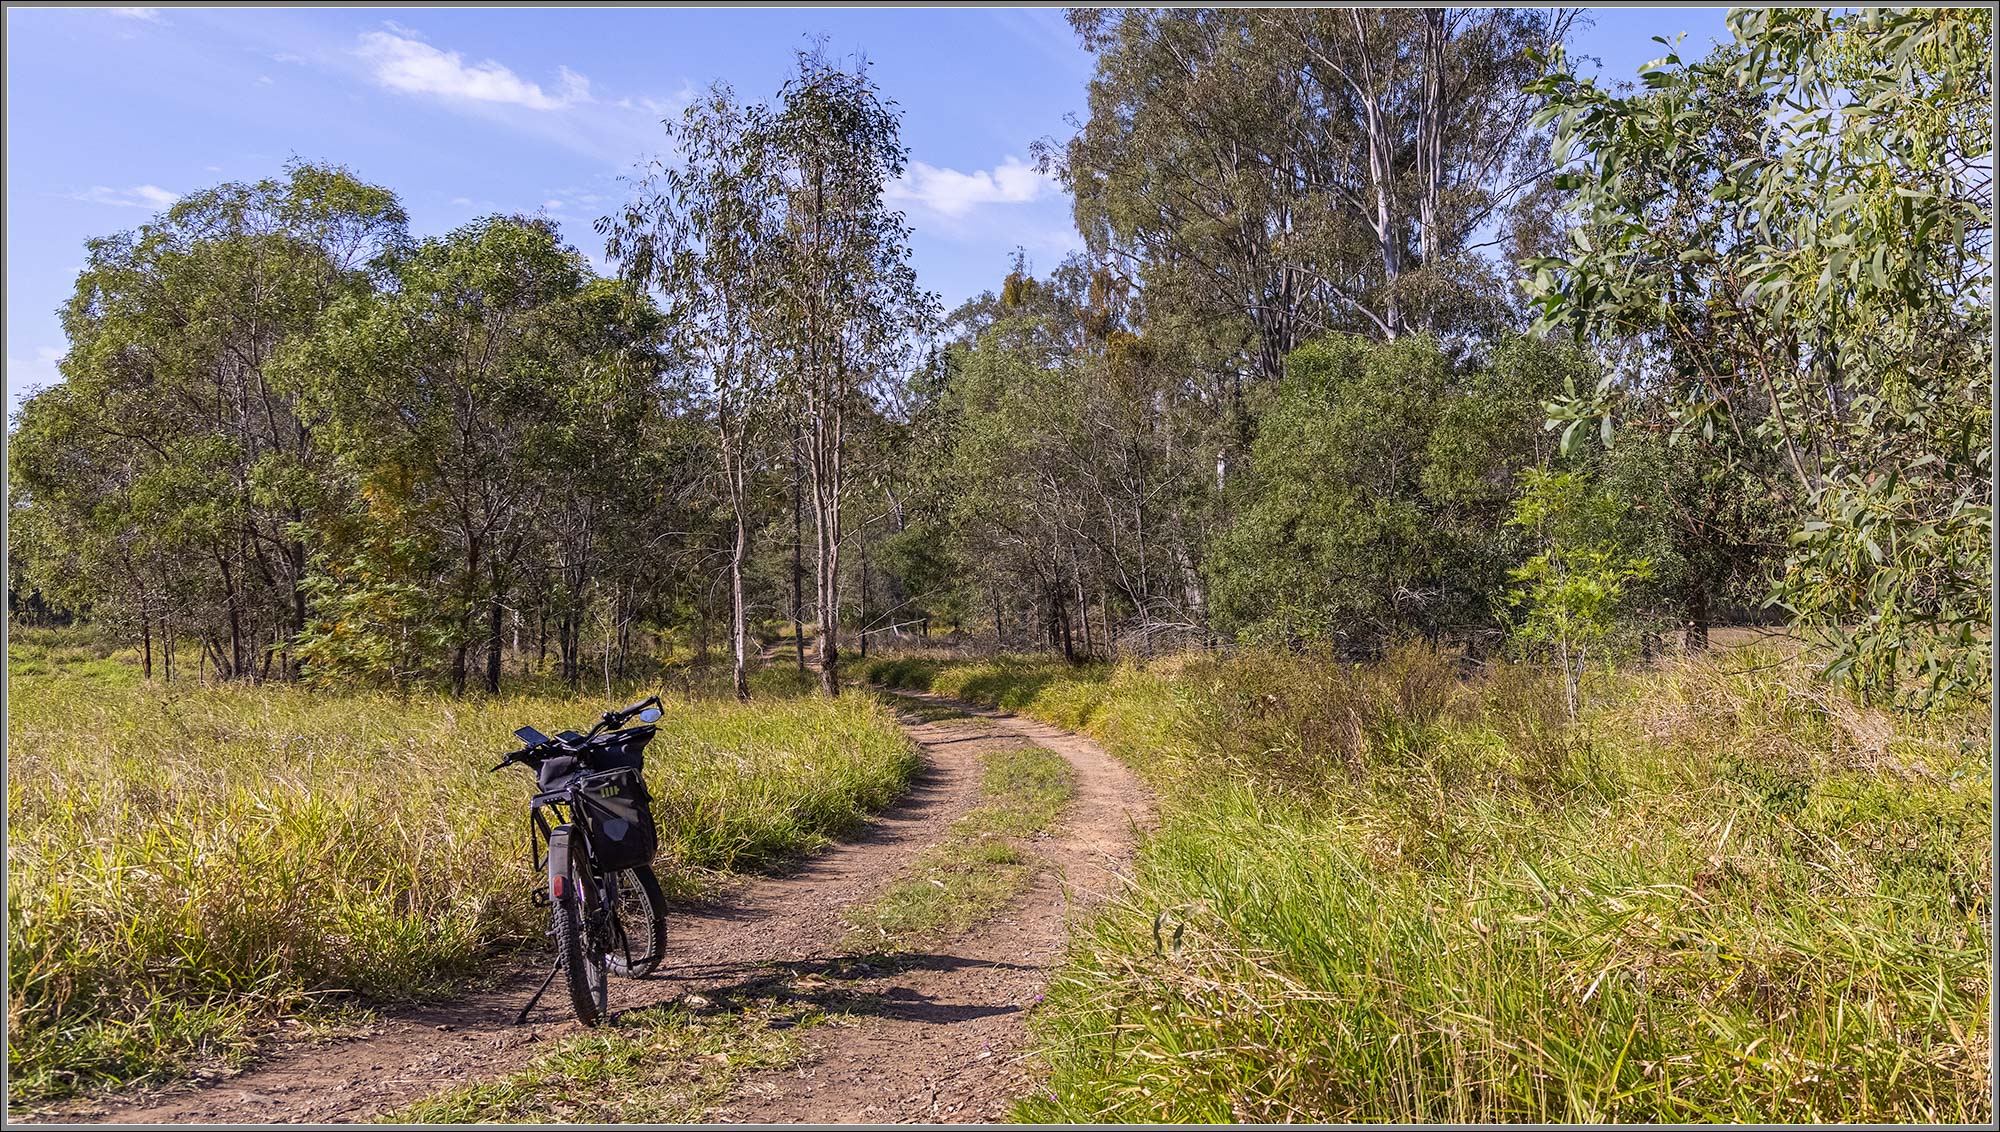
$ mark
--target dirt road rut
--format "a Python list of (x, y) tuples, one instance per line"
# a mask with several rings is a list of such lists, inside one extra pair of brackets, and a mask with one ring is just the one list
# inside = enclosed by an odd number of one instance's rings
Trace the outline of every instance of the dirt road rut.
[[(903, 725), (927, 754), (927, 769), (901, 803), (876, 818), (856, 840), (805, 860), (793, 873), (739, 882), (710, 907), (676, 910), (663, 968), (651, 980), (613, 982), (613, 1010), (628, 1010), (691, 995), (726, 1002), (731, 992), (775, 976), (841, 965), (845, 980), (856, 980), (855, 964), (844, 959), (842, 912), (886, 888), (922, 849), (943, 839), (950, 823), (978, 802), (981, 755), (1031, 744), (1057, 752), (1076, 772), (1076, 797), (1051, 833), (1035, 839), (1032, 853), (1050, 866), (1022, 896), (969, 934), (892, 962), (862, 967), (851, 991), (874, 1005), (805, 1032), (809, 1056), (794, 1069), (750, 1075), (708, 1117), (718, 1122), (979, 1122), (1003, 1117), (1011, 1100), (1031, 1085), (1025, 1021), (1058, 961), (1073, 920), (1116, 886), (1151, 818), (1146, 792), (1126, 768), (1086, 739), (1029, 720), (935, 697), (909, 697), (923, 707), (902, 713)], [(54, 1119), (121, 1123), (334, 1122), (366, 1120), (446, 1088), (500, 1075), (529, 1061), (550, 1039), (577, 1031), (559, 992), (551, 991), (528, 1025), (511, 1022), (541, 973), (522, 968), (503, 977), (496, 986), (447, 1004), (385, 1018), (365, 1032), (329, 1043), (281, 1043), (266, 1058), (233, 1078), (133, 1097), (111, 1098), (40, 1115)]]

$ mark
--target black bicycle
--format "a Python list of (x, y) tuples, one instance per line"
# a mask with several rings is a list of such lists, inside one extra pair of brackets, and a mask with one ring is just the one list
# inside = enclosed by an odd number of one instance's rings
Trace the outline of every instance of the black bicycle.
[(535, 874), (547, 881), (535, 889), (535, 901), (550, 906), (555, 957), (550, 973), (516, 1019), (522, 1023), (558, 974), (563, 974), (575, 1014), (587, 1026), (597, 1025), (608, 1013), (608, 974), (644, 977), (657, 968), (665, 947), (664, 898), (650, 864), (657, 848), (657, 833), (642, 772), (644, 748), (653, 738), (662, 709), (657, 695), (618, 711), (608, 712), (588, 734), (564, 731), (551, 738), (528, 726), (514, 732), (524, 745), (492, 769), (520, 764), (536, 770), (538, 787), (530, 803), (530, 848)]

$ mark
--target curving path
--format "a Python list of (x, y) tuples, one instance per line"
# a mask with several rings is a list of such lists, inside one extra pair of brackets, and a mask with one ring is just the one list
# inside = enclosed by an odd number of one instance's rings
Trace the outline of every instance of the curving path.
[[(787, 875), (742, 880), (711, 906), (675, 911), (663, 968), (649, 981), (613, 981), (614, 1011), (697, 995), (715, 1004), (775, 980), (835, 976), (848, 1013), (838, 1022), (806, 1030), (809, 1057), (795, 1070), (748, 1075), (709, 1120), (759, 1123), (976, 1122), (1003, 1118), (1010, 1102), (1032, 1086), (1034, 1071), (1023, 1056), (1027, 1017), (1063, 951), (1072, 917), (1113, 890), (1153, 812), (1148, 795), (1130, 771), (1087, 739), (1031, 721), (934, 696), (903, 694), (965, 714), (925, 720), (936, 712), (904, 713), (902, 726), (924, 748), (928, 767), (902, 802), (874, 819), (858, 839), (818, 854)], [(510, 1023), (542, 972), (517, 968), (486, 989), (442, 1006), (396, 1015), (341, 1040), (283, 1042), (250, 1069), (233, 1077), (148, 1094), (106, 1098), (36, 1115), (41, 1119), (127, 1123), (331, 1122), (367, 1120), (454, 1085), (506, 1073), (528, 1061), (550, 1039), (576, 1030), (555, 987), (526, 1027)], [(978, 800), (981, 754), (1028, 743), (1056, 751), (1075, 768), (1078, 793), (1055, 830), (1033, 842), (1034, 853), (1052, 866), (1021, 897), (964, 937), (873, 967), (844, 954), (842, 911), (870, 899)]]

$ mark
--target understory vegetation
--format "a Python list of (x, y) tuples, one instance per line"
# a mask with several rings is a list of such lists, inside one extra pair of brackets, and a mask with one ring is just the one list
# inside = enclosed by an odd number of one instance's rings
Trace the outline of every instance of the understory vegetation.
[[(140, 680), (135, 658), (74, 631), (17, 630), (10, 647), (8, 828), (9, 1066), (16, 1104), (121, 1081), (151, 1080), (243, 1056), (279, 1014), (398, 1000), (443, 991), (463, 981), (504, 948), (538, 939), (545, 926), (529, 902), (525, 798), (531, 786), (521, 770), (488, 775), (519, 727), (585, 724), (605, 707), (597, 695), (522, 694), (471, 701), (380, 693), (326, 694), (292, 686), (161, 686)], [(646, 757), (663, 847), (656, 865), (670, 897), (694, 896), (717, 871), (759, 869), (816, 849), (903, 793), (920, 759), (883, 707), (867, 698), (788, 697), (779, 692), (750, 707), (704, 695), (672, 702)]]
[(1983, 1121), (1989, 1113), (1990, 733), (1977, 706), (1920, 720), (1858, 707), (1794, 654), (1756, 646), (1599, 677), (1585, 718), (1570, 722), (1559, 675), (1502, 662), (1467, 676), (1453, 659), (1416, 645), (1361, 666), (1327, 656), (1257, 653), (1078, 668), (1045, 658), (877, 660), (870, 679), (1007, 708), (1094, 736), (1162, 792), (1162, 824), (1142, 846), (1137, 884), (1076, 941), (1035, 1027), (1052, 1076), (1017, 1112), (1031, 1121), (1761, 1121)]

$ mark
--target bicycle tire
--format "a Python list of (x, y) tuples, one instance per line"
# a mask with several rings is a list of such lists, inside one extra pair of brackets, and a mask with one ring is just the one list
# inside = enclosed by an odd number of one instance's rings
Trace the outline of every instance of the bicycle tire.
[(591, 945), (585, 909), (579, 897), (581, 888), (573, 865), (567, 872), (562, 895), (552, 898), (552, 930), (565, 985), (578, 1020), (587, 1027), (597, 1026), (608, 1013), (608, 977), (603, 958)]
[(623, 872), (620, 904), (614, 909), (619, 936), (631, 948), (629, 958), (623, 949), (615, 947), (606, 964), (613, 973), (628, 977), (644, 978), (656, 970), (663, 957), (666, 941), (665, 904), (663, 892), (651, 866), (640, 865)]

